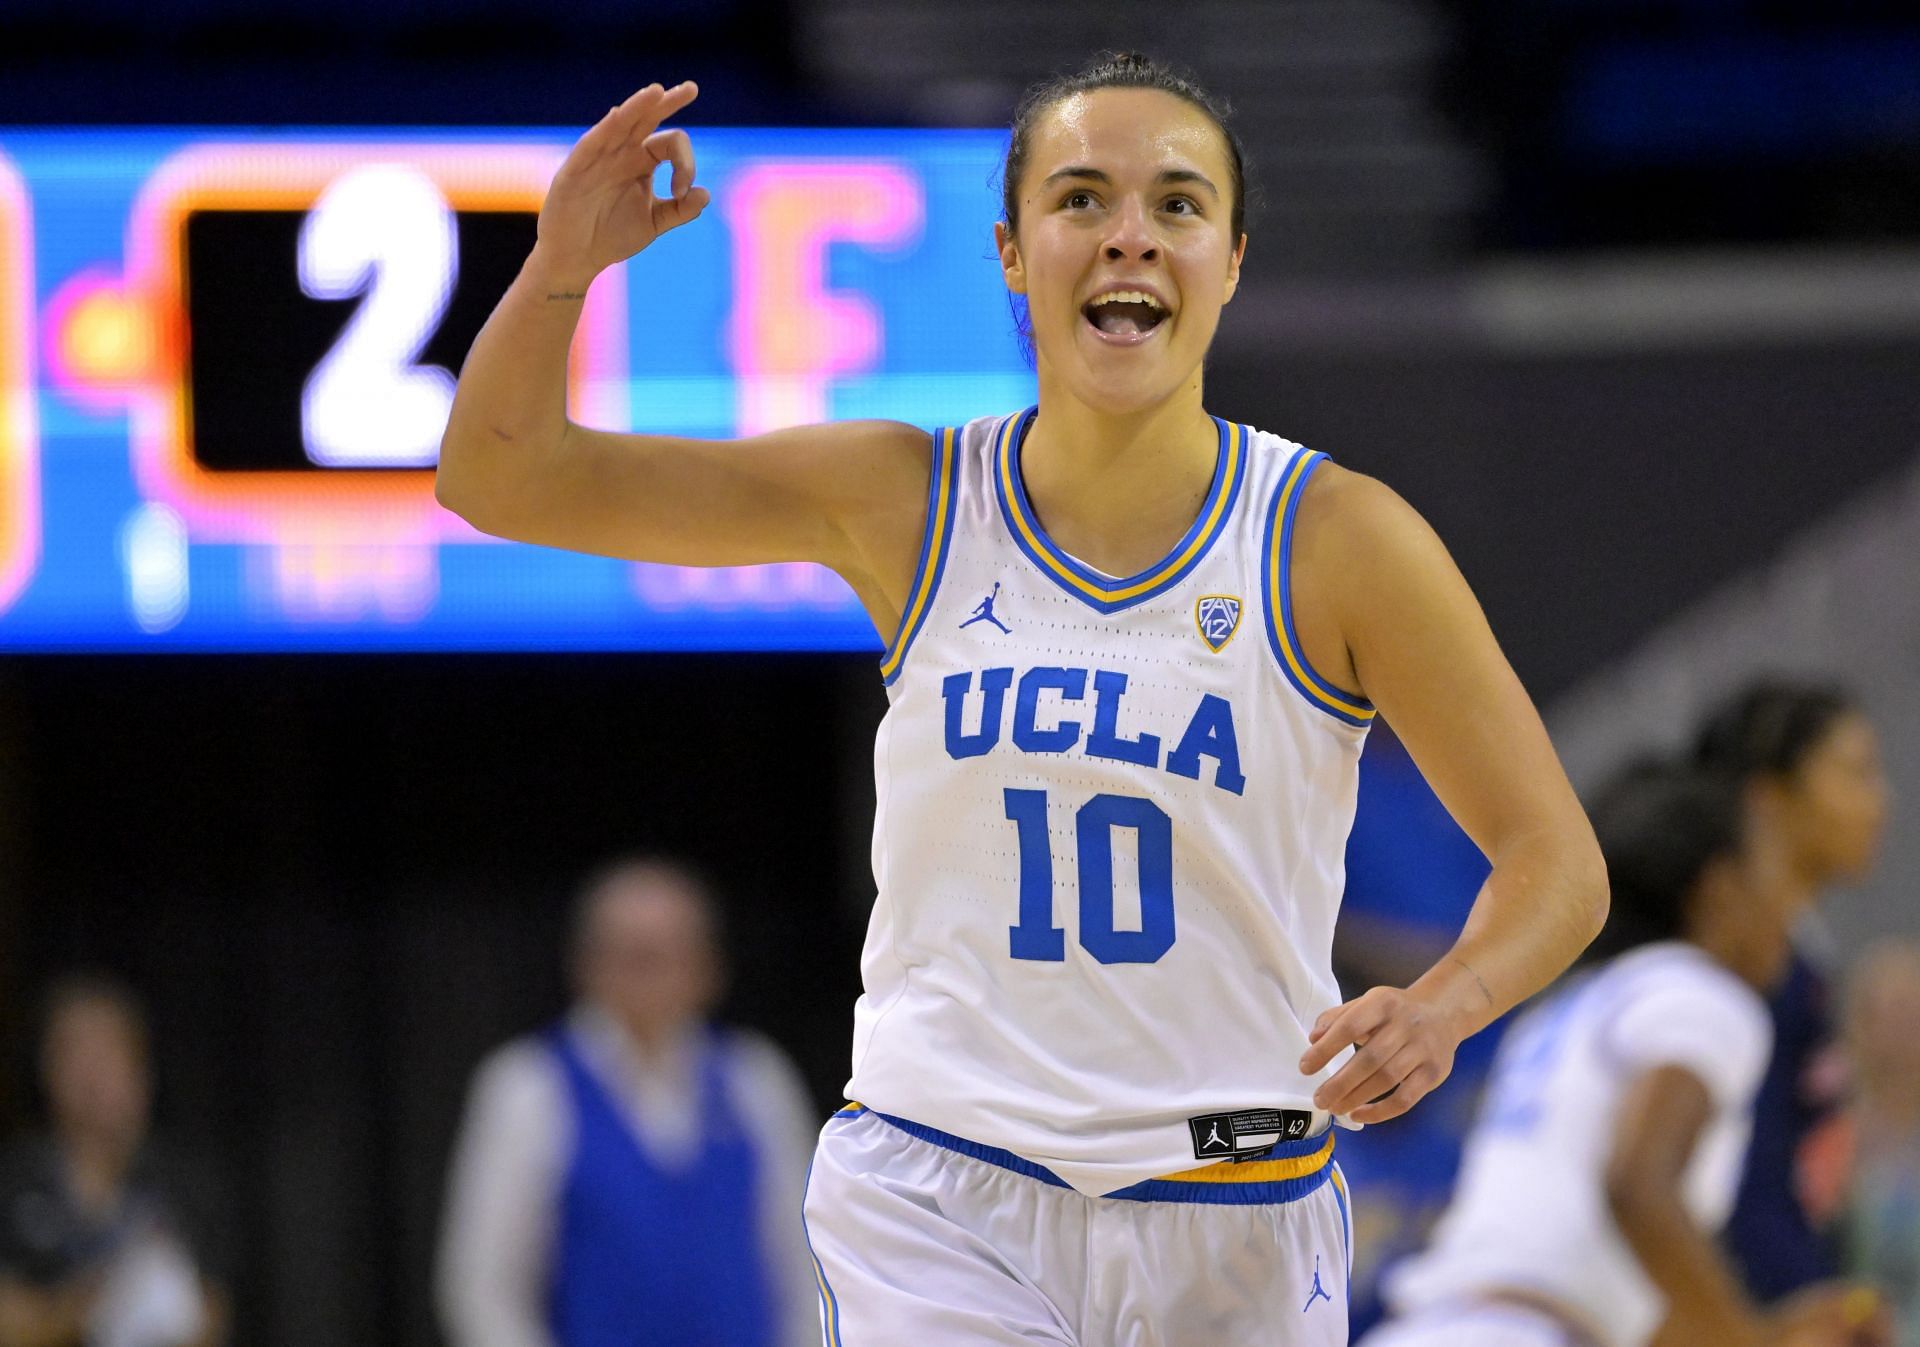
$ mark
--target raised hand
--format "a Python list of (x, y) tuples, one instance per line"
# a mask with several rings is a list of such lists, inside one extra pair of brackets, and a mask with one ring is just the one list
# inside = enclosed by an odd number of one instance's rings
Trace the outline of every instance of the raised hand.
[[(633, 93), (581, 137), (554, 176), (539, 216), (537, 247), (556, 274), (578, 277), (582, 285), (607, 267), (633, 256), (664, 232), (697, 218), (711, 198), (705, 188), (694, 185), (695, 159), (685, 131), (659, 129), (662, 123), (697, 98), (698, 87), (688, 80), (668, 90), (654, 83)], [(653, 189), (654, 172), (661, 163), (672, 163), (670, 195), (662, 199)]]

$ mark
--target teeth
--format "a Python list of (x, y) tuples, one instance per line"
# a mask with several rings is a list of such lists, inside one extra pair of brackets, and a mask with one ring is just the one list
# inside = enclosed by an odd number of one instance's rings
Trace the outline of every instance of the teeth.
[(1110, 290), (1101, 293), (1088, 301), (1089, 305), (1112, 302), (1126, 302), (1146, 304), (1157, 312), (1164, 310), (1164, 306), (1150, 294), (1136, 290)]

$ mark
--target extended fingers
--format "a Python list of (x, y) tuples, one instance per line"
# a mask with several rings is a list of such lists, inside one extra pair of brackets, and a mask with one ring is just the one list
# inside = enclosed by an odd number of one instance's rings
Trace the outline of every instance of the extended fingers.
[(1306, 1075), (1313, 1075), (1322, 1069), (1343, 1049), (1363, 1041), (1379, 1029), (1388, 1017), (1388, 1010), (1383, 998), (1370, 991), (1359, 998), (1321, 1014), (1310, 1037), (1310, 1046), (1300, 1061), (1300, 1071)]
[(698, 96), (698, 87), (691, 81), (684, 81), (670, 89), (654, 83), (637, 90), (613, 109), (582, 138), (582, 144), (591, 147), (596, 158), (633, 152), (645, 143), (664, 120), (683, 109)]
[(585, 150), (595, 159), (617, 152), (629, 143), (636, 128), (644, 124), (650, 125), (655, 105), (664, 95), (663, 87), (656, 83), (641, 88), (613, 107), (582, 137), (576, 151)]
[(1352, 1121), (1367, 1124), (1382, 1122), (1407, 1112), (1439, 1083), (1433, 1068), (1424, 1064), (1414, 1069), (1383, 1098), (1377, 1097), (1372, 1101), (1349, 1111), (1347, 1115)]
[(1337, 1112), (1364, 1103), (1391, 1088), (1399, 1076), (1377, 1083), (1369, 1090), (1365, 1087), (1390, 1064), (1406, 1043), (1406, 1037), (1401, 1027), (1388, 1023), (1361, 1037), (1352, 1055), (1331, 1078), (1321, 1083), (1314, 1094), (1315, 1107)]
[(1363, 1045), (1335, 1076), (1320, 1086), (1313, 1097), (1316, 1107), (1344, 1115), (1389, 1093), (1423, 1063), (1418, 1051), (1383, 1034)]

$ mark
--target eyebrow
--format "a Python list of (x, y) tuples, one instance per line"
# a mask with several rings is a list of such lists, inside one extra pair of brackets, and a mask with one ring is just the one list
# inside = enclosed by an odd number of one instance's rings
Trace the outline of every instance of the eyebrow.
[[(1049, 175), (1042, 183), (1043, 190), (1051, 186), (1058, 180), (1071, 178), (1088, 179), (1107, 185), (1112, 185), (1112, 177), (1100, 169), (1083, 165), (1073, 165), (1061, 169)], [(1185, 169), (1166, 169), (1156, 176), (1155, 183), (1194, 183), (1204, 187), (1218, 200), (1219, 191), (1212, 181), (1199, 172)]]

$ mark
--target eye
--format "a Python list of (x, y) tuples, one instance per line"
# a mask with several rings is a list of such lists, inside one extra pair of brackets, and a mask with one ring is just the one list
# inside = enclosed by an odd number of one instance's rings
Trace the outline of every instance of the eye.
[(1061, 205), (1070, 209), (1083, 209), (1089, 207), (1093, 204), (1093, 198), (1091, 193), (1083, 189), (1076, 189), (1068, 193), (1062, 200)]
[(1200, 210), (1198, 203), (1191, 197), (1184, 195), (1179, 195), (1169, 198), (1164, 204), (1164, 209), (1173, 210), (1178, 214), (1197, 214)]

